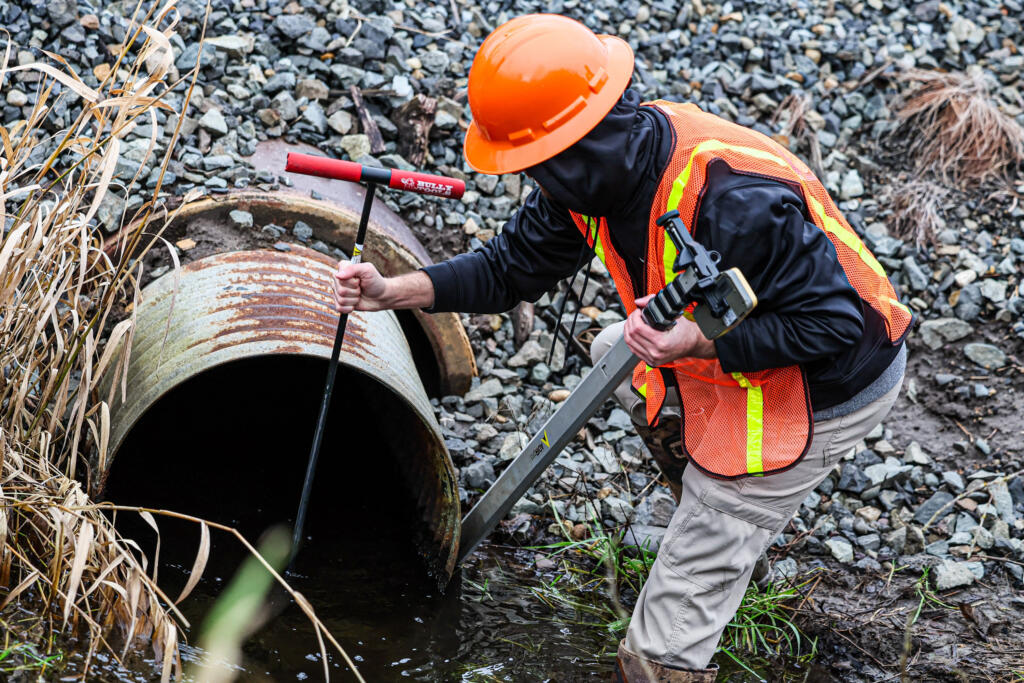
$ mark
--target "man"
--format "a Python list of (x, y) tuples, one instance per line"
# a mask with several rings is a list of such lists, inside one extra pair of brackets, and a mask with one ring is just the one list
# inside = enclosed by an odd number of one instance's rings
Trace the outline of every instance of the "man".
[[(642, 105), (629, 85), (634, 60), (628, 44), (612, 36), (597, 36), (572, 19), (551, 15), (530, 15), (511, 20), (485, 39), (472, 65), (467, 93), (474, 120), (466, 135), (465, 157), (474, 170), (493, 174), (525, 171), (540, 187), (494, 239), (478, 250), (397, 278), (383, 279), (370, 264), (339, 266), (336, 298), (340, 311), (420, 307), (435, 311), (501, 312), (524, 300), (534, 300), (596, 255), (608, 266), (629, 316), (623, 324), (605, 329), (592, 350), (598, 356), (620, 335), (644, 362), (616, 396), (626, 406), (676, 492), (679, 504), (619, 651), (618, 675), (626, 681), (713, 681), (716, 670), (708, 665), (721, 634), (738, 607), (756, 561), (789, 520), (807, 494), (883, 419), (896, 399), (906, 363), (902, 340), (912, 320), (876, 261), (845, 222), (820, 183), (796, 157), (766, 137), (688, 106), (664, 102)], [(722, 268), (739, 267), (760, 300), (752, 315), (724, 337), (709, 342), (685, 316), (664, 333), (645, 325), (640, 309), (673, 276), (674, 249), (654, 220), (675, 208), (698, 241), (721, 254)]]

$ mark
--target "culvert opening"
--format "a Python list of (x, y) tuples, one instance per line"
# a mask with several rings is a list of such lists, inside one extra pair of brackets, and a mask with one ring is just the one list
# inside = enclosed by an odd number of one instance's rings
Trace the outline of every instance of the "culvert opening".
[[(120, 447), (107, 478), (103, 497), (119, 504), (174, 510), (233, 526), (251, 538), (276, 523), (290, 524), (294, 519), (328, 362), (318, 358), (295, 355), (274, 355), (242, 359), (217, 366), (191, 378), (168, 391), (135, 423)], [(402, 468), (402, 446), (416, 450), (415, 438), (398, 440), (395, 435), (414, 435), (423, 429), (414, 414), (393, 392), (365, 374), (340, 365), (312, 495), (308, 531), (310, 546), (372, 528), (375, 535), (394, 539), (399, 546), (413, 550), (424, 540), (411, 537), (418, 525), (415, 499)]]
[[(110, 460), (96, 478), (102, 497), (117, 503), (178, 511), (235, 527), (253, 541), (270, 525), (293, 523), (322, 392), (327, 360), (338, 321), (331, 304), (330, 283), (335, 264), (318, 253), (293, 245), (288, 251), (260, 250), (215, 254), (184, 265), (175, 279), (165, 275), (146, 286), (138, 308), (129, 364), (123, 376), (107, 375), (103, 389), (118, 397), (111, 405)], [(306, 525), (307, 540), (288, 580), (311, 601), (330, 631), (373, 672), (381, 673), (411, 652), (433, 650), (434, 630), (451, 633), (452, 621), (439, 617), (455, 600), (456, 590), (439, 593), (453, 571), (460, 527), (460, 510), (454, 469), (413, 360), (424, 349), (423, 339), (407, 339), (397, 316), (384, 312), (351, 316)], [(304, 614), (294, 606), (274, 615), (246, 644), (246, 680), (294, 678), (299, 673), (320, 677), (316, 640)], [(194, 523), (160, 517), (159, 583), (169, 596), (176, 596), (190, 573), (201, 533)], [(233, 538), (216, 534), (203, 581), (183, 607), (195, 634), (210, 606), (246, 554)], [(152, 559), (157, 536), (136, 513), (120, 513), (118, 524)], [(443, 349), (458, 340), (442, 329), (438, 337)], [(444, 373), (461, 371), (445, 354)]]
[[(397, 632), (421, 629), (413, 617), (448, 610), (455, 595), (442, 595), (424, 567), (423, 549), (429, 546), (416, 494), (407, 484), (409, 459), (427, 457), (416, 444), (424, 428), (412, 410), (386, 387), (364, 374), (341, 365), (332, 402), (306, 528), (307, 539), (288, 580), (309, 599), (341, 643), (355, 644), (370, 670), (393, 662), (392, 640)], [(134, 425), (120, 447), (109, 472), (103, 498), (118, 504), (172, 510), (233, 526), (254, 542), (269, 526), (293, 522), (328, 361), (296, 354), (251, 357), (216, 366), (179, 384), (154, 403)], [(245, 669), (267, 673), (272, 681), (305, 669), (317, 672), (315, 638), (306, 618), (296, 606), (274, 616), (245, 647)], [(159, 580), (166, 592), (174, 597), (186, 583), (198, 545), (199, 528), (193, 523), (157, 515), (160, 533)], [(236, 541), (214, 530), (210, 560), (201, 583), (183, 607), (195, 635), (206, 613), (247, 554)], [(157, 535), (136, 513), (119, 512), (118, 527), (152, 559)], [(412, 633), (409, 641), (428, 643), (435, 639), (432, 633)]]

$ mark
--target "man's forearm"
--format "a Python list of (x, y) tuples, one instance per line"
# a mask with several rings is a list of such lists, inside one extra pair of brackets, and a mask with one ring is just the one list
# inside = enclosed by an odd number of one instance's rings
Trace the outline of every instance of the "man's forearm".
[(385, 296), (381, 298), (385, 308), (390, 309), (403, 309), (430, 308), (434, 302), (434, 288), (430, 277), (421, 270), (411, 273), (387, 279)]

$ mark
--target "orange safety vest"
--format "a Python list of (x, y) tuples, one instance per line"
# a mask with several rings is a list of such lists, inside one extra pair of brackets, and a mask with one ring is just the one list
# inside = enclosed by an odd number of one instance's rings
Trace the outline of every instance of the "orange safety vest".
[[(676, 208), (692, 233), (695, 225), (709, 162), (720, 158), (736, 171), (776, 179), (800, 188), (811, 219), (834, 243), (841, 267), (862, 299), (883, 316), (890, 341), (895, 344), (904, 338), (913, 316), (908, 308), (899, 301), (882, 267), (850, 227), (812, 171), (791, 152), (764, 135), (704, 112), (694, 105), (659, 101), (649, 104), (665, 114), (675, 129), (674, 149), (651, 206), (646, 277), (643, 292), (655, 294), (676, 276), (672, 269), (677, 250), (654, 220), (666, 212)], [(633, 375), (633, 387), (646, 401), (647, 422), (654, 425), (665, 398), (664, 370), (673, 371), (682, 402), (682, 445), (691, 462), (708, 475), (726, 479), (774, 473), (790, 468), (805, 455), (813, 434), (813, 419), (806, 378), (800, 365), (751, 372), (724, 372), (718, 360), (684, 358), (658, 369), (639, 363)], [(631, 314), (636, 308), (634, 287), (624, 263), (609, 238), (606, 219), (573, 213), (573, 219), (611, 274), (625, 309)]]

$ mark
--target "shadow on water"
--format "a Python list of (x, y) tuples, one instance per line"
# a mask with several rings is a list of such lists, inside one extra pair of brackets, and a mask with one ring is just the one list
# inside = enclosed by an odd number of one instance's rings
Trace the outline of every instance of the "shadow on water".
[[(520, 681), (606, 679), (612, 669), (618, 637), (586, 612), (564, 605), (547, 605), (531, 592), (542, 580), (531, 567), (532, 553), (491, 549), (477, 554), (442, 593), (428, 576), (412, 542), (414, 523), (412, 497), (404, 492), (395, 459), (373, 435), (389, 426), (389, 415), (366, 413), (386, 391), (361, 374), (341, 369), (311, 502), (306, 544), (287, 579), (305, 595), (369, 681), (410, 680)], [(107, 483), (106, 498), (119, 504), (176, 510), (233, 526), (254, 541), (270, 526), (291, 523), (300, 491), (325, 368), (323, 360), (299, 357), (242, 360), (213, 369), (168, 393), (139, 422), (119, 452)], [(247, 681), (321, 680), (322, 665), (313, 631), (302, 611), (279, 596), (277, 608), (246, 644), (239, 679)], [(203, 618), (246, 554), (232, 538), (215, 531), (210, 560), (201, 583), (181, 607), (192, 625), (187, 637), (194, 644)], [(169, 595), (176, 595), (186, 581), (198, 545), (199, 529), (191, 523), (159, 516), (161, 534), (160, 583)], [(119, 513), (118, 526), (152, 557), (156, 534), (133, 513)], [(340, 657), (329, 656), (333, 679), (352, 679)], [(99, 681), (145, 681), (135, 674), (108, 671)], [(191, 644), (184, 649), (185, 660), (197, 661), (203, 654)], [(758, 680), (736, 671), (721, 680)], [(593, 600), (608, 599), (599, 589)]]

